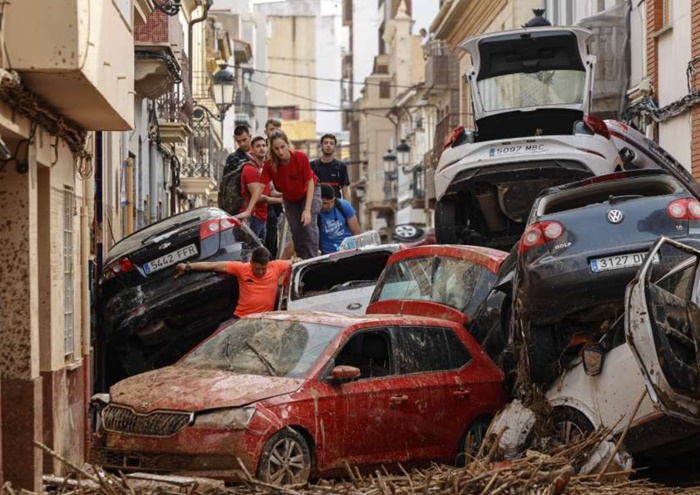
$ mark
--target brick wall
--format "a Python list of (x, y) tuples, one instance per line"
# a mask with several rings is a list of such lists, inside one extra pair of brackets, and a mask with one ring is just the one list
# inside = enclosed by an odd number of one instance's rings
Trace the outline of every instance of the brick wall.
[(168, 28), (169, 17), (166, 14), (156, 9), (148, 18), (146, 25), (137, 25), (135, 28), (135, 33), (134, 37), (136, 42), (161, 43), (169, 43)]
[[(700, 181), (700, 107), (696, 106), (691, 110), (691, 169), (693, 176)], [(694, 58), (700, 56), (700, 2), (694, 0), (691, 4), (691, 57)], [(700, 77), (696, 74), (691, 82), (691, 90), (696, 90), (700, 89)]]

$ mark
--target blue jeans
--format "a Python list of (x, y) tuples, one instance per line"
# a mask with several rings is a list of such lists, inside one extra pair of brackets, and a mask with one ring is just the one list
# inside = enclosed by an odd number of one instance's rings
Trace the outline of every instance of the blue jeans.
[(251, 216), (249, 219), (249, 225), (251, 229), (260, 239), (264, 244), (266, 236), (266, 222), (264, 222), (255, 217)]

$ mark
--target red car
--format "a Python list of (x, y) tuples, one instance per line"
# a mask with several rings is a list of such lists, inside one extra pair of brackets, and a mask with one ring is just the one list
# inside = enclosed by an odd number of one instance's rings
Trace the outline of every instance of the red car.
[(359, 316), (310, 312), (277, 312), (253, 316), (224, 324), (214, 335), (173, 366), (128, 378), (111, 387), (111, 402), (99, 413), (92, 461), (108, 469), (215, 477), (233, 481), (241, 478), (242, 468), (262, 479), (277, 484), (301, 483), (312, 477), (345, 474), (345, 463), (361, 467), (400, 463), (412, 465), (433, 460), (455, 462), (469, 432), (480, 440), (492, 416), (506, 403), (501, 372), (460, 324), (440, 319), (389, 315)]
[(490, 248), (474, 246), (450, 245), (428, 245), (401, 250), (390, 257), (382, 274), (377, 282), (367, 310), (367, 314), (380, 314), (384, 313), (428, 316), (449, 319), (469, 327), (472, 320), (497, 280), (497, 274), (508, 253)]

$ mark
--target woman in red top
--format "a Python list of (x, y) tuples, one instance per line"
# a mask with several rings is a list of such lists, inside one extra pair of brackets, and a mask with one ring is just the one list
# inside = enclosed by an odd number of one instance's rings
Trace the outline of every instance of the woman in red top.
[(272, 181), (276, 189), (282, 194), (286, 217), (292, 234), (292, 238), (298, 257), (304, 259), (312, 258), (318, 255), (319, 237), (317, 218), (321, 204), (321, 194), (317, 178), (311, 169), (308, 158), (304, 153), (291, 149), (288, 138), (282, 130), (276, 130), (270, 136), (270, 144), (271, 148), (270, 159), (265, 162), (260, 179), (261, 183), (256, 185), (245, 211), (236, 216), (240, 218), (247, 218), (251, 213), (262, 193), (263, 184)]

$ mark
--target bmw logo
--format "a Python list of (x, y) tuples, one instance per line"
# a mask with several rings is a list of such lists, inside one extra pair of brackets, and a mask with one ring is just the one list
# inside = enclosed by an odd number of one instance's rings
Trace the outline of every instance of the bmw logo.
[(616, 209), (612, 209), (614, 210), (610, 210), (607, 214), (607, 217), (608, 221), (614, 224), (619, 224), (624, 218), (624, 213), (620, 210)]

